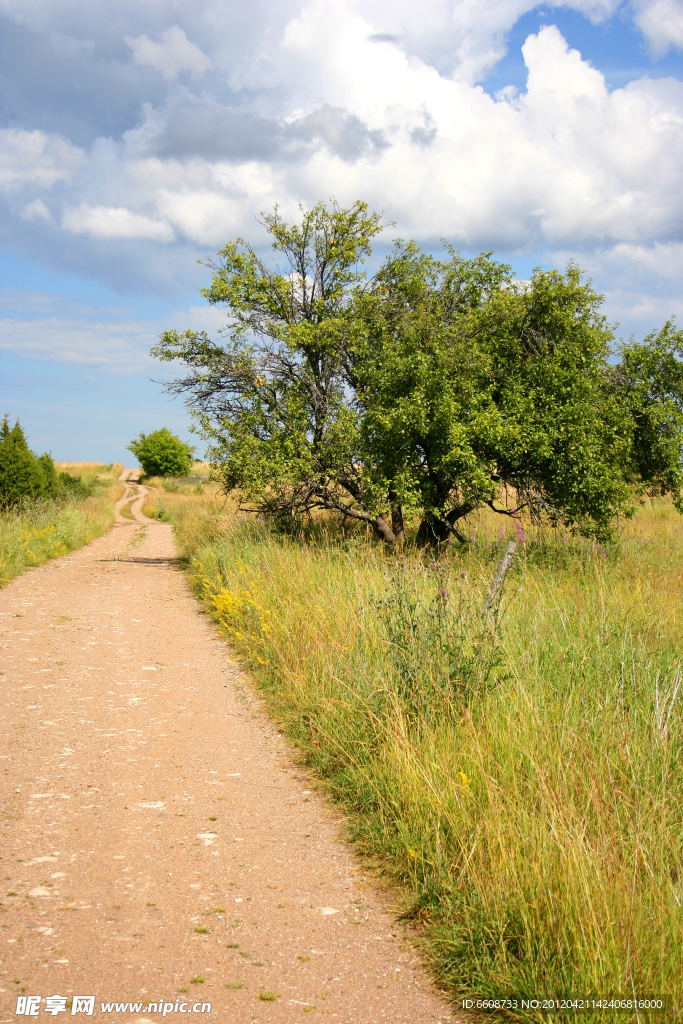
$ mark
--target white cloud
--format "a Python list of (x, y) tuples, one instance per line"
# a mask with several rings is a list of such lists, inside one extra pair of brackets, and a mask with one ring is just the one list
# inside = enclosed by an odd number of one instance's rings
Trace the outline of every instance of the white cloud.
[(197, 307), (172, 312), (168, 317), (149, 320), (133, 318), (125, 308), (101, 308), (47, 293), (8, 290), (0, 292), (0, 304), (6, 312), (15, 314), (0, 320), (0, 351), (44, 361), (52, 361), (87, 367), (98, 367), (118, 374), (159, 373), (159, 364), (149, 356), (149, 351), (163, 330), (180, 322), (197, 330), (208, 329), (215, 332), (221, 321), (215, 310)]
[(668, 279), (680, 282), (683, 278), (683, 243), (679, 242), (671, 243), (656, 243), (650, 246), (621, 243), (615, 246), (610, 253), (610, 260), (623, 268), (628, 265), (640, 267), (651, 273), (655, 273)]
[(124, 207), (91, 206), (84, 203), (76, 208), (66, 208), (62, 220), (62, 226), (70, 232), (89, 234), (97, 238), (112, 239), (150, 239), (163, 242), (173, 241), (175, 236), (169, 223), (137, 214)]
[[(528, 72), (527, 88), (502, 90), (493, 98), (475, 84), (505, 53), (509, 29), (536, 5), (533, 0), (287, 0), (219, 0), (156, 0), (152, 6), (129, 0), (0, 0), (0, 8), (77, 59), (93, 61), (87, 68), (119, 68), (133, 85), (116, 130), (107, 123), (82, 150), (57, 133), (26, 130), (6, 133), (2, 170), (21, 239), (50, 238), (59, 264), (69, 256), (79, 272), (92, 272), (121, 287), (173, 288), (194, 260), (237, 234), (262, 240), (254, 215), (278, 201), (286, 215), (296, 214), (297, 204), (335, 195), (343, 204), (360, 197), (398, 223), (396, 232), (430, 245), (443, 235), (459, 247), (528, 253), (552, 248), (613, 261), (618, 245), (643, 249), (664, 265), (673, 257), (667, 246), (683, 239), (683, 83), (673, 78), (642, 78), (610, 91), (603, 76), (550, 25), (528, 38), (522, 51)], [(630, 10), (657, 53), (678, 41), (682, 0), (588, 0), (555, 1), (544, 9), (567, 5), (597, 23)], [(105, 87), (93, 104), (109, 111)], [(97, 245), (103, 239), (127, 240), (128, 245)], [(41, 191), (58, 183), (46, 205)], [(158, 76), (141, 75), (140, 66), (156, 68)], [(645, 268), (634, 256), (628, 266)], [(126, 60), (125, 39), (134, 59)]]
[[(311, 0), (269, 52), (268, 72), (256, 69), (239, 84), (255, 91), (256, 102), (239, 110), (177, 90), (161, 111), (147, 104), (142, 124), (126, 133), (122, 141), (98, 139), (87, 158), (62, 140), (49, 140), (61, 153), (48, 157), (47, 135), (22, 133), (21, 180), (38, 184), (77, 172), (60, 218), (65, 230), (102, 239), (142, 239), (168, 243), (179, 237), (202, 246), (216, 246), (238, 231), (252, 231), (257, 211), (279, 201), (286, 210), (333, 194), (344, 203), (362, 196), (399, 224), (399, 230), (425, 240), (446, 236), (460, 246), (527, 249), (541, 243), (581, 246), (662, 241), (683, 231), (683, 84), (673, 79), (635, 81), (610, 93), (600, 72), (569, 47), (557, 28), (549, 25), (522, 46), (528, 73), (526, 93), (494, 99), (478, 87), (440, 75), (436, 69), (389, 42), (372, 42), (372, 25), (344, 0)], [(239, 132), (243, 137), (231, 158), (211, 157), (211, 151), (229, 150)], [(249, 156), (250, 137), (263, 156)], [(269, 85), (259, 100), (258, 87)]]
[[(284, 27), (308, 6), (308, 0), (229, 0), (160, 0), (144, 5), (137, 0), (0, 0), (0, 13), (32, 31), (53, 39), (58, 46), (81, 50), (91, 46), (107, 47), (113, 39), (125, 38), (137, 58), (137, 52), (145, 64), (173, 77), (173, 68), (202, 75), (212, 65), (224, 74), (240, 74), (242, 69), (265, 69)], [(408, 54), (418, 56), (444, 74), (468, 81), (479, 80), (507, 50), (505, 37), (519, 18), (539, 6), (537, 0), (344, 0), (350, 16), (361, 14), (369, 22), (372, 36), (387, 37)], [(597, 24), (615, 16), (631, 17), (653, 46), (680, 45), (681, 0), (554, 0), (543, 7), (549, 12), (558, 6), (578, 11)], [(325, 0), (332, 11), (338, 0)]]
[[(673, 242), (648, 245), (624, 243), (580, 253), (580, 264), (588, 277), (592, 278), (596, 287), (605, 297), (604, 312), (609, 322), (616, 324), (615, 338), (634, 336), (641, 338), (650, 332), (658, 330), (667, 319), (677, 316), (679, 324), (683, 324), (683, 297), (680, 292), (679, 283), (683, 274), (683, 242)], [(546, 257), (543, 265), (563, 269), (569, 260), (578, 257), (575, 250), (558, 250)]]
[(160, 208), (180, 233), (202, 245), (219, 246), (224, 242), (242, 218), (242, 204), (238, 198), (227, 196), (216, 191), (187, 191), (174, 193), (163, 193), (159, 198)]
[(196, 75), (201, 75), (212, 67), (212, 62), (196, 44), (187, 39), (185, 31), (175, 24), (161, 34), (161, 42), (153, 42), (144, 33), (136, 38), (124, 35), (124, 40), (133, 52), (134, 60), (141, 65), (147, 65), (161, 72), (167, 80), (173, 80), (181, 70), (186, 70)]
[(7, 318), (0, 320), (0, 350), (36, 359), (105, 368), (125, 373), (151, 370), (152, 364), (146, 353), (156, 339), (146, 331), (146, 324), (135, 321), (118, 323), (98, 322), (95, 315), (92, 319), (84, 320), (67, 316), (17, 320)]
[(49, 189), (58, 181), (68, 181), (85, 161), (84, 152), (59, 135), (50, 134), (37, 130), (1, 129), (0, 134), (0, 187), (6, 187), (29, 183), (41, 189)]
[(657, 57), (662, 56), (668, 51), (670, 47), (683, 48), (683, 0), (631, 0), (634, 21), (648, 41), (652, 53)]
[[(416, 58), (409, 58), (390, 43), (377, 48), (368, 38), (367, 24), (360, 18), (346, 18), (340, 5), (334, 9), (316, 2), (289, 27), (272, 61), (270, 86), (290, 84), (288, 100), (299, 117), (316, 106), (314, 89), (324, 82), (326, 101), (357, 116), (371, 130), (383, 132), (387, 147), (349, 163), (323, 142), (295, 166), (271, 162), (262, 169), (283, 202), (302, 197), (310, 201), (332, 193), (344, 201), (362, 196), (398, 220), (400, 229), (428, 239), (444, 234), (460, 244), (527, 248), (543, 239), (586, 244), (609, 240), (650, 240), (683, 227), (683, 90), (674, 79), (655, 86), (646, 79), (609, 93), (602, 74), (569, 48), (557, 29), (549, 26), (527, 40), (523, 50), (529, 74), (527, 91), (514, 102), (495, 101), (480, 89), (445, 78)], [(226, 187), (235, 186), (240, 165), (234, 164), (222, 171)], [(276, 189), (276, 169), (282, 176), (286, 194)]]
[(37, 198), (25, 206), (21, 215), (24, 220), (38, 220), (51, 221), (51, 212), (41, 198)]

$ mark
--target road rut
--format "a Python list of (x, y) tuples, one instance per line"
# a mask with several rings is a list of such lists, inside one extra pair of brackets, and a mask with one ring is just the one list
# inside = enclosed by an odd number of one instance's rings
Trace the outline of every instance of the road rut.
[[(324, 1015), (349, 1024), (446, 1022), (453, 1019), (445, 1000), (433, 990), (404, 934), (340, 837), (338, 819), (320, 796), (255, 697), (210, 621), (200, 612), (175, 561), (172, 528), (142, 516), (143, 489), (129, 480), (121, 506), (135, 494), (132, 522), (119, 514), (113, 531), (80, 550), (26, 573), (0, 592), (2, 717), (0, 764), (2, 783), (0, 958), (0, 1021), (14, 1021), (18, 997), (40, 996), (39, 1015), (46, 1016), (45, 996), (59, 995), (70, 1003), (50, 1019), (72, 1016), (74, 996), (95, 996), (94, 1016), (104, 1021), (150, 1021), (181, 1018), (181, 1007), (212, 1006), (192, 1019), (234, 1024), (251, 1021), (302, 1022)], [(140, 1003), (140, 1007), (103, 1011), (105, 1002)]]

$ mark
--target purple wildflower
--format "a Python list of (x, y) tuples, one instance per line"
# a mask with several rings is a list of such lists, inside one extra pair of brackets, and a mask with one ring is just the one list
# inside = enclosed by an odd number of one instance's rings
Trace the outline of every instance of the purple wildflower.
[(461, 579), (464, 579), (466, 575), (466, 573), (465, 572), (461, 572)]
[(429, 568), (433, 570), (434, 569), (436, 569), (436, 564), (431, 562)]
[(505, 530), (503, 526), (501, 526), (499, 530), (499, 534), (500, 536), (504, 536)]
[(441, 596), (446, 596), (446, 590), (441, 590)]

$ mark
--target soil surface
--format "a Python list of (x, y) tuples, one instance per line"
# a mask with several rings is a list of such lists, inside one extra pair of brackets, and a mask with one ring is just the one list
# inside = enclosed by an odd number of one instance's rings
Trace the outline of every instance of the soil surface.
[[(447, 1002), (432, 988), (404, 931), (341, 837), (339, 818), (320, 796), (235, 664), (211, 622), (201, 613), (175, 560), (171, 527), (143, 517), (144, 488), (131, 482), (119, 506), (131, 501), (135, 521), (118, 515), (113, 531), (82, 549), (24, 574), (0, 592), (2, 635), (0, 726), (1, 829), (0, 850), (0, 1021), (16, 1021), (17, 997), (41, 996), (37, 1015), (24, 1000), (24, 1014), (52, 1019), (90, 1015), (78, 996), (95, 996), (93, 1016), (105, 1021), (157, 1021), (192, 1011), (215, 1023), (316, 1021), (321, 1014), (349, 1024), (452, 1022)], [(104, 1010), (105, 1002), (140, 1004)]]

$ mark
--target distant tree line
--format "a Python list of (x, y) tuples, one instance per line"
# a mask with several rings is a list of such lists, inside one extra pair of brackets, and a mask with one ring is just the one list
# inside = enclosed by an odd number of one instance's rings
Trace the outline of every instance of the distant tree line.
[(419, 521), (416, 539), (421, 544), (441, 542), (452, 536), (463, 542), (462, 519), (484, 505), (505, 517), (520, 515), (601, 538), (609, 537), (616, 516), (630, 517), (644, 496), (671, 494), (678, 511), (683, 510), (683, 334), (671, 321), (645, 339), (618, 344), (601, 310), (603, 300), (573, 263), (564, 271), (534, 272), (530, 281), (517, 281), (510, 267), (485, 253), (467, 260), (447, 246), (442, 260), (424, 252), (414, 243), (398, 241), (374, 276), (364, 270), (373, 239), (382, 229), (381, 218), (360, 201), (345, 210), (333, 201), (302, 210), (298, 223), (287, 224), (277, 209), (263, 218), (279, 263), (269, 263), (243, 238), (228, 243), (209, 266), (213, 279), (203, 294), (211, 305), (225, 307), (227, 321), (217, 341), (198, 331), (165, 331), (152, 352), (162, 360), (182, 363), (181, 375), (166, 386), (170, 392), (185, 396), (227, 492), (237, 492), (244, 504), (289, 529), (317, 510), (369, 524), (390, 546), (403, 542), (407, 521)]

